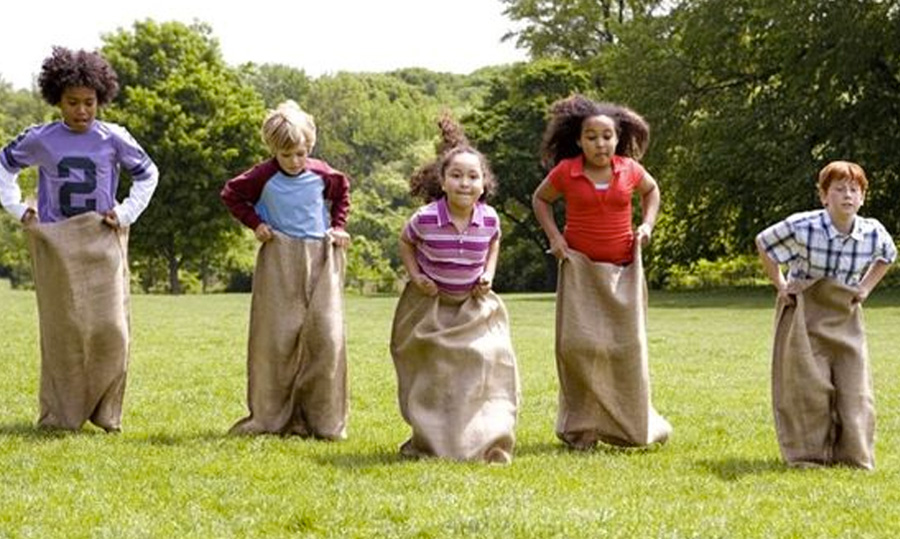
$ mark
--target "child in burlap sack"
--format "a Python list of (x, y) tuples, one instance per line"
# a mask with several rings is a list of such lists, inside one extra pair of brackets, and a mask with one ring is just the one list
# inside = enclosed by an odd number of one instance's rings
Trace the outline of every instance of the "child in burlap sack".
[(504, 304), (491, 289), (499, 252), (500, 224), (497, 212), (483, 201), (494, 189), (494, 178), (484, 156), (468, 144), (459, 126), (445, 116), (440, 122), (443, 138), (439, 159), (419, 170), (411, 180), (411, 194), (427, 201), (408, 221), (400, 236), (400, 254), (410, 279), (397, 305), (392, 328), (391, 351), (398, 378), (398, 395), (401, 414), (412, 429), (412, 436), (401, 446), (401, 454), (412, 457), (433, 456), (457, 460), (477, 460), (506, 464), (512, 460), (519, 393), (517, 366), (511, 342), (508, 317)]
[[(857, 212), (863, 204), (868, 183), (864, 170), (854, 162), (834, 161), (825, 166), (818, 175), (818, 193), (824, 209), (797, 213), (767, 228), (757, 236), (756, 243), (764, 269), (777, 290), (772, 385), (776, 432), (783, 458), (793, 467), (844, 465), (869, 469), (874, 467), (875, 410), (861, 306), (896, 258), (896, 248), (890, 235), (876, 219), (860, 217)], [(787, 280), (778, 264), (787, 264), (789, 268)]]
[(232, 434), (293, 434), (333, 440), (345, 438), (348, 413), (347, 367), (343, 309), (345, 253), (350, 237), (344, 230), (349, 209), (349, 178), (323, 161), (309, 157), (317, 140), (314, 119), (291, 100), (270, 111), (262, 124), (262, 138), (274, 156), (228, 181), (220, 196), (232, 214), (250, 229), (261, 243), (254, 273), (248, 349), (248, 406), (250, 414), (232, 427)]
[[(599, 441), (620, 446), (640, 446), (665, 442), (673, 429), (651, 405), (646, 333), (646, 289), (640, 253), (641, 244), (649, 242), (660, 204), (658, 184), (637, 160), (643, 155), (649, 141), (649, 127), (641, 116), (621, 105), (598, 103), (577, 94), (553, 104), (542, 147), (544, 165), (552, 169), (533, 193), (533, 210), (549, 241), (549, 252), (559, 260), (556, 326), (556, 358), (560, 382), (559, 409), (556, 425), (557, 436), (572, 448), (589, 449)], [(562, 198), (565, 202), (565, 230), (561, 233), (553, 216), (552, 205)], [(639, 193), (643, 218), (635, 231), (632, 227), (632, 193)]]
[[(96, 119), (99, 107), (110, 102), (118, 92), (117, 75), (100, 53), (54, 47), (52, 55), (44, 61), (38, 82), (43, 99), (60, 109), (62, 120), (28, 128), (0, 151), (0, 203), (26, 228), (32, 260), (40, 322), (41, 348), (40, 427), (77, 430), (88, 420), (109, 432), (120, 431), (129, 349), (129, 285), (127, 256), (128, 228), (147, 207), (160, 177), (156, 166), (124, 127)], [(37, 210), (24, 203), (17, 181), (18, 173), (28, 166), (37, 166), (39, 173)], [(120, 204), (116, 199), (120, 169), (127, 170), (132, 180), (128, 197)]]

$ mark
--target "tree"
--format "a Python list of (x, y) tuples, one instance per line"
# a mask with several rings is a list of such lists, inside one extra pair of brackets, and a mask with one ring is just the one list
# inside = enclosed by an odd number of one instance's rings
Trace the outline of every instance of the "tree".
[(407, 147), (417, 141), (431, 137), (431, 127), (438, 105), (417, 88), (394, 76), (383, 74), (355, 74), (343, 72), (332, 76), (323, 76), (315, 81), (304, 105), (315, 117), (319, 133), (316, 153), (323, 155), (333, 165), (349, 173), (355, 178), (368, 177), (375, 169), (377, 164), (390, 162), (401, 156)]
[(894, 194), (900, 187), (896, 134), (900, 125), (900, 15), (895, 2), (816, 0), (800, 0), (788, 3), (772, 0), (695, 1), (685, 3), (662, 18), (636, 21), (622, 30), (620, 44), (605, 58), (606, 96), (625, 101), (648, 117), (655, 132), (648, 159), (662, 186), (664, 209), (656, 241), (659, 266), (665, 266), (752, 252), (754, 235), (766, 225), (790, 213), (819, 206), (815, 191), (815, 174), (827, 161), (842, 158), (860, 162), (874, 182), (868, 198), (868, 212), (896, 231), (900, 222)]
[(104, 36), (103, 53), (117, 71), (123, 91), (106, 113), (110, 119), (126, 126), (148, 152), (161, 171), (160, 183), (152, 202), (137, 224), (131, 242), (132, 256), (148, 267), (164, 261), (170, 293), (181, 293), (180, 270), (189, 265), (206, 274), (219, 253), (224, 251), (239, 229), (219, 200), (218, 194), (224, 182), (263, 157), (258, 131), (264, 114), (264, 104), (254, 89), (241, 81), (238, 72), (224, 64), (217, 40), (212, 37), (210, 27), (201, 23), (187, 25), (176, 22), (159, 23), (147, 20), (134, 23), (131, 31), (123, 30)]
[(531, 211), (531, 195), (546, 173), (540, 164), (540, 146), (550, 106), (553, 102), (577, 92), (587, 92), (591, 85), (591, 74), (574, 63), (563, 60), (539, 60), (532, 63), (514, 66), (496, 77), (483, 104), (463, 120), (467, 135), (474, 145), (489, 158), (494, 172), (498, 179), (498, 190), (491, 202), (503, 217), (504, 237), (496, 283), (501, 290), (530, 290), (551, 288), (555, 282), (556, 260), (544, 253), (548, 246), (546, 238)]
[(280, 103), (289, 99), (299, 103), (304, 102), (311, 89), (312, 81), (303, 70), (279, 64), (258, 64), (248, 63), (240, 67), (241, 77), (246, 83), (254, 87), (261, 96), (267, 108), (274, 108)]
[(503, 41), (515, 38), (517, 46), (528, 50), (533, 58), (553, 57), (580, 60), (589, 60), (599, 55), (603, 50), (616, 42), (616, 26), (634, 17), (647, 16), (657, 10), (666, 8), (672, 1), (658, 0), (500, 0), (506, 7), (503, 13), (513, 21), (523, 23), (521, 29), (510, 31), (503, 37)]

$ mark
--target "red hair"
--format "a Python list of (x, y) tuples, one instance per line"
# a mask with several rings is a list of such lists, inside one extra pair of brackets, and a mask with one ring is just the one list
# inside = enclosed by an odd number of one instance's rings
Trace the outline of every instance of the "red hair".
[(834, 161), (829, 163), (819, 172), (818, 179), (818, 188), (820, 193), (825, 194), (833, 182), (845, 179), (856, 183), (864, 195), (868, 186), (868, 182), (864, 171), (861, 166), (855, 163), (847, 161)]

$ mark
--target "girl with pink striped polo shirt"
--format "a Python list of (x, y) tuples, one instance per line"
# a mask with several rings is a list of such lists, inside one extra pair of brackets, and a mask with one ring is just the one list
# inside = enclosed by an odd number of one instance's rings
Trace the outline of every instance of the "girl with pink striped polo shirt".
[(411, 193), (426, 200), (427, 204), (416, 211), (401, 233), (400, 254), (410, 279), (397, 306), (392, 329), (391, 350), (398, 377), (399, 404), (403, 417), (412, 428), (412, 437), (401, 446), (401, 453), (411, 457), (426, 456), (504, 463), (511, 462), (519, 391), (516, 361), (510, 340), (508, 316), (501, 300), (491, 289), (499, 251), (500, 227), (497, 212), (483, 201), (494, 188), (494, 180), (484, 156), (469, 145), (458, 125), (448, 118), (440, 121), (444, 141), (439, 159), (417, 172), (411, 180)]

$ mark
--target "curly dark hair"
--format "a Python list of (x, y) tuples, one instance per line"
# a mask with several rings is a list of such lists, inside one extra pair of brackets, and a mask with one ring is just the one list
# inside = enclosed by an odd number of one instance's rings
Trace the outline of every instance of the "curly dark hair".
[(410, 179), (409, 183), (411, 196), (423, 199), (427, 203), (437, 200), (444, 196), (441, 184), (447, 167), (454, 157), (463, 153), (469, 153), (478, 157), (482, 170), (484, 182), (484, 191), (478, 200), (483, 201), (493, 195), (496, 189), (496, 179), (485, 156), (471, 145), (465, 135), (461, 126), (445, 112), (438, 120), (438, 125), (441, 130), (441, 139), (437, 148), (438, 157), (433, 161), (419, 168)]
[(58, 105), (61, 101), (63, 92), (68, 88), (75, 87), (85, 87), (96, 90), (98, 105), (104, 105), (112, 101), (118, 93), (119, 88), (117, 75), (108, 62), (97, 52), (90, 52), (83, 50), (73, 51), (67, 48), (54, 45), (52, 54), (43, 61), (38, 83), (42, 97), (45, 101), (54, 106)]
[(638, 160), (643, 156), (649, 143), (650, 127), (643, 117), (629, 108), (618, 104), (594, 101), (577, 94), (553, 103), (550, 110), (551, 118), (544, 133), (541, 150), (542, 164), (550, 169), (564, 159), (579, 156), (583, 152), (577, 143), (581, 135), (582, 125), (585, 119), (596, 116), (606, 116), (612, 119), (615, 125), (618, 141), (615, 151), (616, 155), (623, 155)]

